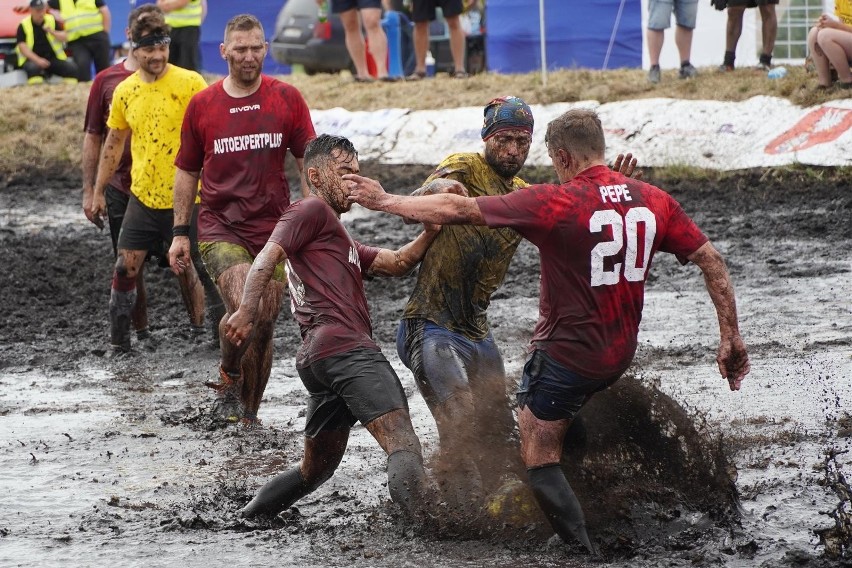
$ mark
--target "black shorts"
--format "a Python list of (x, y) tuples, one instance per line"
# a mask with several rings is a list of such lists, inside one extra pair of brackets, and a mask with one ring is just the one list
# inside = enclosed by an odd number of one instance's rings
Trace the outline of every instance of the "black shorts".
[(129, 195), (117, 189), (111, 185), (107, 185), (105, 189), (105, 198), (110, 232), (114, 254), (117, 252), (117, 244), (120, 231), (129, 199)]
[(727, 7), (738, 7), (753, 8), (764, 5), (777, 5), (779, 2), (779, 0), (727, 0)]
[[(157, 256), (165, 257), (172, 241), (174, 216), (173, 209), (152, 209), (141, 203), (136, 197), (131, 195), (128, 201), (117, 242), (117, 249), (134, 250), (146, 250)], [(197, 226), (198, 206), (193, 208), (191, 219), (189, 239), (195, 248), (197, 241)]]
[(305, 435), (312, 438), (324, 431), (348, 429), (358, 421), (365, 425), (377, 418), (394, 410), (401, 409), (408, 410), (407, 399), (399, 379), (394, 370), (380, 351), (362, 348), (324, 358), (298, 370), (299, 375), (309, 394), (305, 431)]
[(436, 19), (436, 7), (440, 7), (445, 18), (460, 15), (463, 11), (463, 4), (462, 0), (413, 0), (412, 15), (412, 21), (417, 22), (428, 22)]
[(381, 0), (331, 0), (330, 4), (332, 13), (340, 13), (354, 9), (375, 8), (381, 10), (382, 8), (382, 4)]

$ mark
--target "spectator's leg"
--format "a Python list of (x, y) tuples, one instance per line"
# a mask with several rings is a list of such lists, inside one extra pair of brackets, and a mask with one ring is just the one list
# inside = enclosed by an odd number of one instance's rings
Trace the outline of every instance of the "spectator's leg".
[(741, 35), (743, 18), (746, 7), (736, 7), (728, 6), (727, 11), (726, 38), (726, 49), (722, 66), (722, 70), (733, 70), (734, 66), (737, 43)]
[(356, 70), (356, 78), (363, 79), (369, 78), (369, 74), (366, 59), (366, 48), (363, 36), (361, 32), (361, 24), (357, 8), (352, 8), (339, 14), (345, 33), (345, 41), (347, 48)]
[(28, 84), (39, 84), (44, 82), (44, 70), (32, 61), (26, 60), (21, 67), (27, 75), (28, 80)]
[(52, 75), (56, 75), (65, 79), (70, 79), (72, 83), (77, 83), (78, 68), (72, 60), (52, 60), (50, 66), (47, 70), (48, 73)]
[(86, 38), (81, 38), (69, 43), (73, 58), (78, 68), (78, 75), (77, 77), (80, 82), (86, 82), (91, 81), (92, 54), (86, 42)]
[(818, 84), (823, 87), (830, 87), (832, 84), (831, 74), (829, 61), (819, 44), (821, 31), (817, 26), (813, 26), (809, 32), (807, 41), (808, 49), (816, 70), (818, 78)]
[(445, 17), (449, 29), (450, 41), (450, 47), (456, 75), (466, 75), (465, 62), (465, 33), (461, 26), (460, 17), (458, 15)]
[(381, 23), (381, 9), (377, 8), (365, 8), (360, 10), (360, 14), (366, 31), (369, 45), (369, 50), (375, 62), (378, 78), (386, 78), (388, 74), (387, 64), (388, 50), (387, 37)]
[(660, 55), (664, 44), (664, 30), (654, 30), (649, 28), (646, 33), (650, 63), (652, 67), (659, 66)]
[(414, 29), (415, 67), (415, 74), (425, 74), (426, 70), (426, 66), (425, 61), (427, 52), (429, 48), (429, 21), (415, 22)]
[(773, 3), (759, 6), (762, 22), (762, 44), (761, 63), (771, 64), (771, 59), (777, 35), (777, 20), (775, 6)]
[(852, 33), (831, 28), (824, 29), (819, 32), (819, 45), (832, 66), (836, 69), (839, 83), (843, 86), (847, 87), (852, 86), (852, 73), (850, 70), (849, 60), (852, 55)]
[(693, 35), (693, 29), (678, 25), (677, 24), (675, 32), (675, 42), (679, 53), (681, 65), (690, 61), (691, 53), (691, 47)]
[(93, 57), (96, 73), (98, 73), (111, 65), (111, 48), (109, 35), (105, 31), (92, 35), (90, 40), (93, 52)]

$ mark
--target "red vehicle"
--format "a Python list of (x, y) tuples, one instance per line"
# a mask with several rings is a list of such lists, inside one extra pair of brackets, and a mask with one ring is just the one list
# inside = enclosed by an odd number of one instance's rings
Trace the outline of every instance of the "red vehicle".
[(12, 70), (16, 64), (16, 54), (15, 52), (17, 28), (21, 20), (27, 15), (26, 12), (22, 13), (17, 13), (14, 7), (25, 6), (29, 5), (26, 0), (0, 0), (0, 72), (4, 72)]

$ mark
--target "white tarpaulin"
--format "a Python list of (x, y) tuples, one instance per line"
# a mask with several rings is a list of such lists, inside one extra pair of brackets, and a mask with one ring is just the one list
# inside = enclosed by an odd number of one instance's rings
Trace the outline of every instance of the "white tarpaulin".
[[(852, 166), (852, 99), (839, 100), (808, 108), (797, 107), (785, 99), (761, 96), (741, 102), (646, 99), (603, 104), (592, 101), (531, 106), (536, 122), (533, 144), (527, 163), (531, 165), (550, 165), (543, 139), (547, 123), (568, 109), (581, 107), (597, 109), (605, 128), (607, 140), (607, 159), (612, 160), (618, 153), (632, 152), (643, 166), (653, 167), (681, 165), (723, 170), (798, 164), (828, 166)], [(311, 111), (317, 132), (348, 136), (355, 145), (362, 160), (374, 160), (391, 164), (419, 164), (436, 165), (450, 153), (481, 151), (482, 110), (479, 106), (435, 111), (409, 111), (405, 109), (350, 112), (340, 108)]]

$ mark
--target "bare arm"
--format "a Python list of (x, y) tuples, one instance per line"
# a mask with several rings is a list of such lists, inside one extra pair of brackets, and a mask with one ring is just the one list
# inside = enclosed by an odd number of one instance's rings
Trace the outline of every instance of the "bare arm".
[(27, 59), (33, 62), (43, 69), (45, 69), (50, 66), (50, 62), (34, 53), (30, 47), (24, 42), (19, 42), (17, 46), (21, 54)]
[(296, 162), (297, 168), (299, 172), (300, 184), (300, 188), (302, 193), (302, 197), (307, 197), (311, 195), (311, 193), (306, 177), (304, 169), (304, 158), (295, 158)]
[(476, 200), (451, 193), (415, 197), (388, 195), (377, 181), (354, 174), (345, 174), (342, 178), (350, 183), (350, 191), (348, 199), (372, 210), (388, 212), (414, 221), (441, 225), (448, 224), (464, 224), (485, 225), (484, 220)]
[(413, 240), (396, 251), (381, 249), (366, 274), (373, 276), (402, 276), (407, 274), (421, 261), (432, 242), (440, 231), (440, 227), (429, 226)]
[(111, 28), (111, 13), (107, 5), (103, 5), (99, 10), (102, 16), (103, 27), (105, 32), (109, 35)]
[(249, 271), (240, 304), (236, 312), (230, 316), (226, 324), (226, 337), (238, 347), (249, 336), (255, 319), (262, 294), (272, 277), (276, 266), (287, 258), (282, 247), (272, 242), (268, 242), (254, 261)]
[(82, 194), (82, 207), (86, 218), (100, 228), (104, 226), (102, 220), (98, 217), (97, 219), (92, 213), (92, 205), (95, 181), (102, 140), (104, 138), (100, 135), (87, 132), (84, 136), (81, 161), (81, 166), (83, 183)]
[[(175, 177), (173, 205), (174, 211), (174, 226), (190, 225), (198, 186), (199, 172), (190, 172), (177, 168)], [(176, 274), (180, 274), (192, 264), (189, 237), (184, 235), (178, 235), (173, 237), (169, 252), (169, 260), (171, 268)]]
[(68, 38), (67, 32), (61, 30), (57, 30), (53, 28), (45, 26), (44, 28), (45, 32), (49, 34), (54, 36), (58, 41), (63, 42), (67, 42)]
[(104, 196), (105, 186), (117, 169), (124, 149), (127, 138), (130, 134), (130, 129), (111, 129), (108, 134), (102, 150), (94, 187), (93, 197), (92, 212), (93, 216), (100, 216), (106, 212)]
[(716, 309), (720, 332), (720, 343), (717, 353), (717, 363), (721, 376), (727, 379), (731, 390), (739, 390), (743, 379), (751, 369), (745, 345), (740, 335), (734, 291), (724, 259), (711, 243), (707, 242), (687, 258), (702, 270), (707, 290)]

